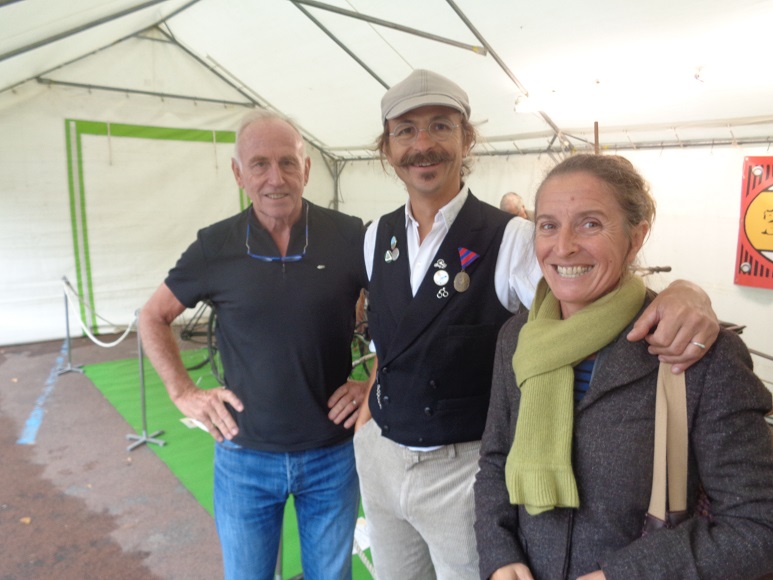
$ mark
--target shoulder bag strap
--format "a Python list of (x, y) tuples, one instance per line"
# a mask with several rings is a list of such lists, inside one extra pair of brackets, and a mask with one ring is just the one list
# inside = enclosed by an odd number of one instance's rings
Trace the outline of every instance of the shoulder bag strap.
[(648, 513), (663, 521), (667, 521), (666, 492), (668, 488), (668, 512), (686, 512), (687, 468), (688, 439), (685, 384), (684, 373), (676, 375), (671, 373), (671, 365), (661, 363), (658, 375), (656, 402), (655, 437), (652, 489)]

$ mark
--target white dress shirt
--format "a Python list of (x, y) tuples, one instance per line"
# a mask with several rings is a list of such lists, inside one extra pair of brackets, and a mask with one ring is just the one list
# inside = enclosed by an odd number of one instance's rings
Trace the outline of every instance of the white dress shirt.
[[(494, 281), (496, 293), (502, 305), (511, 312), (515, 312), (521, 303), (529, 309), (533, 300), (537, 284), (542, 275), (533, 250), (534, 223), (519, 217), (515, 217), (508, 222), (504, 232), (496, 264)], [(405, 223), (407, 238), (411, 288), (414, 296), (418, 290), (437, 252), (470, 193), (468, 187), (464, 184), (461, 190), (446, 206), (437, 211), (431, 231), (420, 243), (418, 221), (413, 217), (409, 199), (405, 206)], [(379, 220), (377, 219), (369, 227), (366, 233), (364, 243), (364, 253), (368, 279), (372, 275), (376, 238)]]

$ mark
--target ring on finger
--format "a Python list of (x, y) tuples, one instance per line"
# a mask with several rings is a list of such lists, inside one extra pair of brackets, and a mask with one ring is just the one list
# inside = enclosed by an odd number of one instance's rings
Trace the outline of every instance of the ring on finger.
[(705, 350), (706, 349), (706, 345), (702, 343), (695, 341), (691, 341), (691, 344), (696, 346), (700, 348), (701, 350)]

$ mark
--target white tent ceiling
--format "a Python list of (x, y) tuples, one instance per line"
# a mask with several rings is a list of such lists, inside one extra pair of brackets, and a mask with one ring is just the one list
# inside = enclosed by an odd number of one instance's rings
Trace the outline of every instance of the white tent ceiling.
[[(314, 168), (305, 196), (369, 221), (405, 202), (403, 183), (374, 160), (370, 145), (381, 130), (378, 104), (385, 91), (417, 68), (429, 68), (453, 78), (470, 93), (473, 120), (485, 138), (469, 183), (478, 198), (496, 204), (504, 191), (519, 191), (529, 202), (546, 169), (569, 148), (593, 148), (595, 122), (601, 149), (622, 150), (650, 181), (658, 202), (658, 221), (642, 258), (644, 264), (673, 266), (673, 273), (648, 279), (656, 290), (677, 276), (705, 287), (720, 318), (748, 326), (743, 335), (751, 349), (771, 353), (770, 290), (733, 284), (740, 224), (738, 194), (745, 158), (773, 155), (773, 78), (768, 72), (773, 0), (543, 0), (526, 3), (511, 0), (0, 0), (0, 272), (0, 345), (62, 337), (62, 276), (78, 286), (82, 308), (64, 324), (74, 335), (83, 320), (100, 331), (129, 322), (200, 227), (237, 212), (245, 203), (230, 173), (233, 130), (246, 107), (269, 106), (295, 118), (318, 151), (310, 151)], [(764, 360), (762, 376), (771, 377), (773, 366)]]
[(495, 154), (590, 147), (596, 142), (593, 123), (597, 123), (601, 148), (632, 148), (767, 143), (773, 135), (773, 77), (767, 73), (773, 0), (649, 0), (645, 2), (549, 0), (528, 3), (509, 0), (229, 0), (14, 0), (0, 0), (0, 92), (30, 81), (88, 86), (95, 90), (151, 93), (165, 97), (270, 106), (296, 119), (311, 142), (333, 157), (346, 159), (372, 156), (369, 146), (379, 131), (379, 101), (385, 90), (416, 68), (431, 68), (454, 79), (470, 93), (473, 117), (485, 139), (478, 153)]

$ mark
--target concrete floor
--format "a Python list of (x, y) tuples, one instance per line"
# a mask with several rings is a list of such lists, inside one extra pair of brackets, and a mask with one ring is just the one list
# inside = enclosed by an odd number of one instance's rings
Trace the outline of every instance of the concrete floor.
[[(0, 348), (0, 480), (0, 580), (119, 578), (123, 580), (170, 579), (222, 579), (221, 554), (213, 519), (171, 473), (162, 461), (144, 445), (128, 453), (126, 435), (135, 432), (84, 375), (72, 371), (59, 375), (55, 372), (69, 364), (63, 340)], [(72, 340), (71, 355), (73, 366), (137, 357), (136, 335), (132, 334), (116, 348), (104, 348), (83, 337)], [(34, 533), (20, 522), (19, 515), (33, 503), (56, 506), (71, 498), (77, 500), (76, 509), (89, 512), (64, 518), (49, 506), (50, 518), (38, 511), (34, 523), (41, 524)], [(48, 556), (39, 554), (46, 544), (61, 544), (61, 537), (88, 532), (81, 527), (93, 526), (92, 535), (79, 543), (85, 549), (52, 550)], [(27, 437), (26, 424), (40, 424), (30, 444), (21, 445), (16, 442), (20, 437)], [(19, 469), (19, 461), (32, 464), (30, 469)], [(105, 572), (111, 564), (118, 572)], [(100, 337), (108, 343), (116, 337)], [(17, 466), (9, 473), (8, 464)]]
[[(109, 538), (117, 543), (125, 554), (141, 554), (148, 578), (181, 579), (223, 578), (220, 550), (213, 519), (171, 473), (162, 461), (144, 445), (128, 453), (126, 435), (134, 431), (83, 374), (73, 372), (57, 375), (56, 368), (67, 367), (68, 358), (63, 351), (64, 340), (0, 348), (0, 421), (12, 425), (19, 437), (26, 436), (25, 424), (40, 424), (31, 444), (6, 443), (3, 456), (19, 450), (12, 445), (28, 448), (24, 459), (42, 467), (35, 472), (52, 484), (52, 494), (80, 498), (90, 513), (113, 516)], [(137, 356), (136, 336), (132, 334), (116, 348), (100, 348), (84, 337), (72, 340), (71, 356), (73, 365), (82, 365)], [(0, 507), (8, 511), (20, 502), (11, 497), (11, 489), (0, 490)], [(52, 520), (46, 526), (47, 533), (36, 539), (43, 542), (49, 534), (67, 534), (67, 528)], [(4, 569), (4, 556), (0, 561), (0, 578), (32, 578)], [(15, 481), (29, 476), (29, 470), (18, 469), (20, 475), (12, 481), (22, 490), (34, 482)], [(41, 573), (39, 577), (59, 577), (55, 574)], [(102, 337), (108, 342), (115, 337)]]

